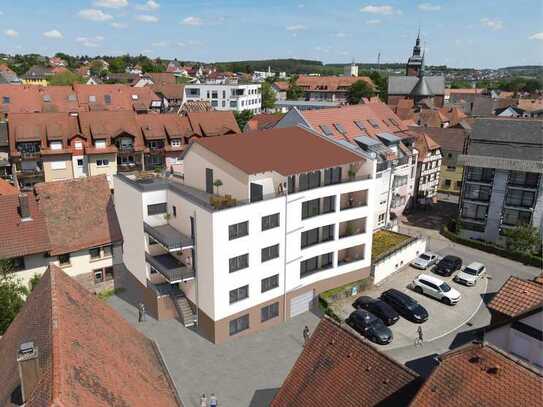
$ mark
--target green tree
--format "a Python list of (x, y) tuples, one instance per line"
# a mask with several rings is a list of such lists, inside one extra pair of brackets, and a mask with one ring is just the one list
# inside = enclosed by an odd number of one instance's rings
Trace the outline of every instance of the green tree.
[(303, 96), (303, 90), (297, 83), (298, 76), (292, 76), (289, 81), (289, 86), (287, 92), (287, 99), (290, 100), (298, 100), (302, 98)]
[(514, 251), (524, 253), (534, 253), (541, 249), (541, 241), (538, 229), (535, 227), (528, 225), (522, 225), (514, 228), (505, 230), (505, 235), (507, 238), (507, 244), (508, 248)]
[(3, 335), (24, 304), (26, 295), (28, 295), (28, 290), (15, 279), (11, 273), (13, 269), (12, 261), (0, 259), (0, 335)]
[(262, 89), (261, 87), (262, 92), (261, 97), (262, 95), (262, 109), (270, 109), (274, 108), (276, 100), (276, 96), (275, 92), (272, 88), (271, 84), (266, 81), (262, 83)]
[(369, 98), (375, 95), (375, 91), (372, 88), (366, 81), (362, 80), (358, 80), (351, 85), (347, 93), (347, 100), (349, 104), (359, 104), (362, 98)]
[(247, 123), (254, 115), (251, 111), (247, 110), (242, 110), (244, 111), (240, 112), (235, 111), (234, 114), (236, 120), (238, 124), (238, 125), (242, 131)]
[(527, 79), (523, 87), (523, 90), (532, 94), (537, 92), (538, 91), (543, 89), (543, 83), (541, 80), (535, 79)]
[(109, 62), (109, 70), (114, 73), (121, 73), (125, 72), (127, 64), (126, 63), (123, 57), (116, 57)]
[(470, 82), (463, 80), (455, 80), (457, 81), (453, 81), (450, 86), (451, 89), (463, 89), (470, 88), (472, 87), (470, 83)]
[(48, 81), (49, 85), (57, 86), (60, 85), (71, 85), (75, 83), (83, 83), (84, 81), (82, 77), (70, 71), (66, 71), (53, 75)]
[(379, 71), (373, 70), (375, 71), (371, 71), (368, 75), (375, 85), (379, 96), (382, 101), (386, 102), (388, 93), (388, 78), (380, 73)]
[(97, 60), (95, 60), (91, 62), (89, 69), (92, 76), (102, 76), (103, 72), (104, 71), (105, 71), (104, 65), (101, 61)]

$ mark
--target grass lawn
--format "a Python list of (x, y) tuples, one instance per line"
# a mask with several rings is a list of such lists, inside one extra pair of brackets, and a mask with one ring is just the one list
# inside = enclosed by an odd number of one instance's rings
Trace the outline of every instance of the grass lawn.
[(380, 256), (384, 253), (396, 247), (405, 241), (411, 239), (411, 237), (406, 235), (386, 230), (379, 230), (373, 234), (372, 253), (372, 261)]

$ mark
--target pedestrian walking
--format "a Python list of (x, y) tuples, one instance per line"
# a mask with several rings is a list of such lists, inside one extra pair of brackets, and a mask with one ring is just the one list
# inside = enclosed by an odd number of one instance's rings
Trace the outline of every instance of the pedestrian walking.
[(138, 308), (138, 322), (140, 323), (145, 321), (145, 307), (143, 303), (139, 303)]
[(419, 326), (417, 330), (417, 337), (415, 341), (415, 346), (423, 346), (423, 340), (424, 342), (423, 335), (423, 331), (421, 326)]
[(213, 392), (212, 394), (211, 392), (209, 407), (216, 407), (218, 406), (218, 402), (216, 397)]
[(303, 330), (303, 333), (304, 345), (308, 342), (309, 338), (309, 329), (307, 325), (306, 325)]
[(204, 392), (200, 398), (200, 407), (208, 407), (207, 398)]

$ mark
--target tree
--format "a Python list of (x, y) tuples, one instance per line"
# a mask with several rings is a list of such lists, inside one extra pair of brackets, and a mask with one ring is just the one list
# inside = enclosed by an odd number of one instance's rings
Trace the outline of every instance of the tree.
[(302, 98), (303, 96), (303, 90), (299, 85), (298, 87), (297, 81), (298, 77), (296, 76), (292, 76), (289, 81), (289, 87), (287, 91), (287, 99), (290, 100), (297, 100)]
[(508, 248), (514, 251), (524, 253), (533, 253), (541, 248), (541, 239), (537, 228), (529, 225), (521, 225), (511, 229), (505, 229), (505, 235), (507, 238), (507, 244)]
[(349, 104), (359, 104), (362, 98), (369, 98), (375, 95), (375, 93), (371, 86), (364, 80), (358, 80), (351, 85), (347, 93), (347, 100)]
[(118, 57), (113, 59), (112, 59), (109, 64), (109, 70), (113, 73), (121, 73), (125, 72), (127, 64), (126, 65), (125, 61), (123, 57)]
[(271, 84), (266, 81), (262, 83), (262, 109), (273, 109), (275, 105), (276, 100), (276, 96), (275, 92), (272, 88)]
[(213, 183), (214, 187), (215, 186), (217, 190), (217, 195), (219, 195), (219, 188), (223, 185), (222, 180), (218, 179), (216, 179)]
[(92, 76), (101, 76), (105, 70), (104, 64), (99, 60), (95, 60), (91, 62), (89, 69)]
[(13, 269), (13, 264), (8, 260), (4, 260), (0, 259), (0, 335), (3, 335), (24, 304), (26, 295), (28, 295), (28, 290), (15, 279), (11, 273)]
[(244, 110), (241, 112), (234, 111), (234, 115), (239, 127), (243, 131), (247, 123), (254, 115), (251, 111), (247, 110)]
[(82, 77), (70, 71), (64, 71), (53, 76), (48, 80), (49, 84), (54, 86), (67, 85), (71, 85), (75, 83), (83, 83), (84, 81)]
[(457, 81), (453, 81), (450, 86), (451, 89), (463, 89), (470, 88), (472, 87), (470, 83), (470, 82), (463, 80), (455, 80)]
[(375, 85), (376, 86), (379, 97), (382, 101), (386, 102), (388, 93), (388, 78), (383, 75), (378, 71), (373, 70), (368, 74), (370, 75), (368, 75)]

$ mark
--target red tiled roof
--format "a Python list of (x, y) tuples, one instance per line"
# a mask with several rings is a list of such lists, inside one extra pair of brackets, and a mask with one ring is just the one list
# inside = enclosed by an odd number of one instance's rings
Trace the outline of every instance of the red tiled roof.
[(435, 369), (417, 394), (410, 406), (415, 407), (467, 406), (490, 407), (505, 407), (536, 406), (541, 404), (541, 393), (543, 386), (543, 379), (540, 373), (533, 370), (514, 360), (508, 355), (488, 345), (475, 344), (442, 355), (440, 363)]
[(428, 134), (442, 149), (462, 153), (464, 150), (464, 146), (467, 135), (466, 131), (462, 128), (444, 128), (436, 127), (438, 128), (426, 127), (423, 128), (419, 127), (411, 127), (409, 131), (417, 133)]
[(113, 141), (112, 139), (122, 134), (131, 135), (134, 139), (134, 147), (143, 147), (144, 144), (140, 128), (136, 119), (136, 114), (131, 111), (95, 111), (93, 112), (83, 112), (79, 114), (79, 121), (81, 133), (89, 140), (96, 139), (106, 139), (108, 147)]
[(177, 84), (156, 84), (151, 86), (152, 90), (157, 94), (161, 95), (167, 99), (183, 99), (184, 91), (184, 85), (180, 84)]
[(214, 111), (214, 109), (209, 101), (187, 101), (185, 102), (184, 102), (181, 108), (181, 114), (186, 115), (189, 113), (200, 112), (207, 112)]
[(303, 407), (307, 406), (334, 407), (351, 407), (396, 406), (407, 405), (418, 385), (417, 375), (377, 350), (362, 339), (324, 317), (321, 321), (272, 402), (270, 407)]
[(214, 111), (210, 112), (191, 112), (187, 113), (190, 124), (195, 134), (204, 137), (223, 135), (226, 134), (241, 133), (241, 132), (233, 114), (231, 111)]
[(74, 179), (36, 184), (35, 189), (40, 209), (46, 219), (49, 238), (51, 245), (51, 255), (55, 255), (72, 252), (79, 250), (122, 241), (122, 236), (106, 175)]
[(504, 283), (504, 284), (488, 305), (489, 310), (511, 317), (516, 317), (535, 308), (543, 305), (543, 285), (533, 281), (528, 281), (512, 276)]
[(301, 87), (302, 89), (310, 91), (328, 92), (342, 90), (347, 91), (350, 86), (356, 82), (361, 80), (365, 82), (373, 88), (375, 87), (372, 81), (369, 77), (361, 76), (362, 77), (340, 76), (302, 76), (304, 75), (298, 77), (297, 81), (297, 85)]
[(275, 87), (280, 91), (288, 91), (289, 87), (289, 83), (285, 81), (277, 81), (273, 83), (274, 87)]
[(1, 178), (0, 179), (0, 196), (5, 195), (18, 194), (19, 189), (9, 183), (5, 180)]
[(146, 407), (153, 406), (181, 406), (179, 398), (155, 344), (134, 328), (106, 303), (98, 299), (57, 267), (51, 265), (29, 297), (21, 310), (0, 341), (0, 352), (2, 359), (0, 366), (0, 405), (9, 405), (11, 394), (20, 383), (16, 356), (20, 343), (32, 341), (39, 351), (39, 380), (25, 405), (29, 407), (46, 406), (91, 406), (95, 407), (118, 406)]
[(419, 160), (423, 160), (427, 156), (429, 152), (439, 149), (440, 147), (430, 136), (430, 135), (422, 131), (413, 134), (415, 135), (415, 147), (419, 153)]
[(173, 138), (178, 138), (189, 137), (193, 135), (188, 118), (179, 116), (173, 113), (160, 114), (148, 113), (149, 114), (137, 115), (136, 120), (141, 128), (145, 139), (147, 140), (156, 139), (160, 139), (169, 140)]
[(347, 164), (363, 162), (363, 158), (348, 150), (333, 143), (325, 138), (299, 127), (291, 127), (289, 128), (277, 128), (234, 135), (197, 139), (196, 142), (248, 174), (255, 174), (270, 171), (275, 171), (284, 176)]
[(273, 127), (283, 116), (283, 114), (274, 114), (262, 113), (254, 116), (248, 121), (244, 130), (245, 131), (263, 130), (269, 128)]
[(165, 84), (175, 84), (176, 82), (176, 77), (171, 73), (164, 72), (162, 73), (146, 73), (145, 76), (150, 78), (152, 82), (156, 85)]

